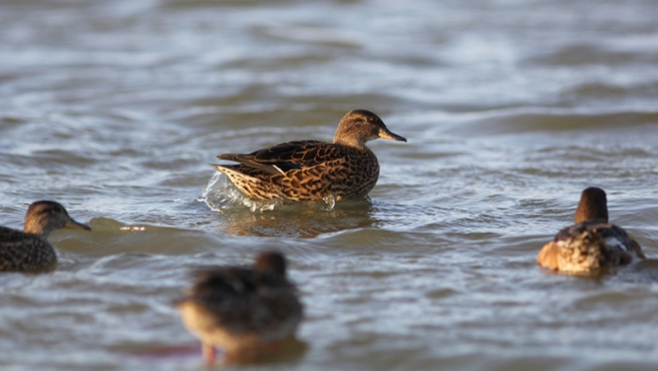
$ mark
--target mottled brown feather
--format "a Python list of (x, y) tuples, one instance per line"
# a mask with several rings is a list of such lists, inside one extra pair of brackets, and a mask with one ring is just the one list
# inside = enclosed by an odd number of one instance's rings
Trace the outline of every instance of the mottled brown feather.
[(194, 272), (195, 284), (189, 289), (186, 297), (177, 303), (184, 323), (189, 330), (200, 338), (205, 348), (219, 347), (230, 354), (248, 349), (256, 349), (264, 345), (293, 338), (297, 328), (303, 317), (303, 307), (297, 296), (296, 286), (285, 277), (285, 263), (276, 262), (277, 258), (283, 262), (283, 256), (279, 253), (271, 252), (258, 255), (255, 267), (237, 267), (233, 266), (213, 267)]
[(584, 190), (574, 219), (580, 222), (559, 231), (552, 242), (547, 243), (540, 252), (537, 259), (539, 265), (556, 271), (572, 273), (589, 273), (597, 271), (603, 268), (629, 264), (634, 258), (646, 259), (639, 244), (629, 236), (623, 228), (607, 222), (608, 216), (606, 196), (604, 190), (592, 187)]
[(26, 271), (46, 268), (56, 262), (56, 254), (53, 248), (43, 236), (33, 234), (29, 234), (16, 230), (4, 227), (0, 227), (0, 271)]
[(378, 116), (371, 112), (363, 110), (354, 110), (347, 113), (340, 123), (334, 138), (334, 144), (314, 140), (294, 141), (279, 144), (275, 146), (258, 150), (248, 154), (236, 154), (230, 153), (217, 155), (219, 159), (234, 161), (241, 163), (237, 165), (213, 165), (216, 170), (226, 174), (238, 189), (250, 197), (260, 199), (316, 200), (332, 195), (339, 199), (363, 197), (369, 193), (376, 184), (379, 174), (379, 164), (373, 152), (365, 146), (366, 141), (378, 138), (406, 141), (404, 138), (390, 132)]
[(77, 222), (70, 217), (62, 205), (52, 201), (37, 201), (30, 205), (25, 217), (24, 232), (0, 226), (0, 271), (24, 271), (44, 269), (54, 264), (57, 260), (55, 251), (46, 239), (52, 230), (67, 227), (73, 227), (91, 230), (88, 226)]

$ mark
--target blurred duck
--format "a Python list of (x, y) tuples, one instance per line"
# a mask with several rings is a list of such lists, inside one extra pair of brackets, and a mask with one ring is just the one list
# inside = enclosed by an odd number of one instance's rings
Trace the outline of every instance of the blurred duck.
[(634, 258), (646, 259), (639, 244), (626, 233), (622, 228), (608, 222), (608, 214), (606, 193), (601, 188), (591, 187), (583, 190), (575, 216), (575, 224), (558, 232), (553, 241), (544, 245), (538, 256), (538, 265), (560, 272), (589, 274), (597, 272), (602, 268), (629, 264)]
[(334, 196), (337, 200), (345, 198), (356, 198), (366, 196), (376, 184), (379, 174), (379, 165), (375, 154), (366, 146), (366, 142), (379, 138), (406, 142), (405, 138), (389, 131), (382, 120), (375, 114), (366, 110), (359, 109), (350, 111), (341, 119), (332, 143), (328, 143), (314, 140), (292, 141), (246, 154), (227, 153), (218, 155), (219, 159), (238, 162), (238, 165), (212, 165), (216, 170), (225, 174), (240, 191), (249, 197), (262, 200), (275, 199), (285, 199), (297, 201), (308, 200), (318, 200), (328, 196)]
[(31, 204), (26, 213), (23, 232), (5, 227), (0, 227), (0, 271), (24, 271), (44, 269), (54, 264), (57, 259), (55, 251), (46, 239), (53, 230), (64, 228), (75, 228), (91, 230), (89, 226), (77, 222), (70, 217), (65, 209), (61, 204), (51, 201), (38, 201)]
[(258, 254), (252, 267), (224, 266), (199, 270), (193, 273), (196, 280), (183, 299), (176, 302), (184, 325), (202, 342), (202, 353), (206, 364), (211, 365), (215, 358), (215, 347), (225, 351), (225, 362), (232, 362), (248, 360), (261, 354), (278, 350), (288, 341), (293, 341), (296, 330), (303, 317), (303, 308), (298, 298), (295, 285), (286, 279), (286, 264), (284, 256), (278, 252), (266, 252)]

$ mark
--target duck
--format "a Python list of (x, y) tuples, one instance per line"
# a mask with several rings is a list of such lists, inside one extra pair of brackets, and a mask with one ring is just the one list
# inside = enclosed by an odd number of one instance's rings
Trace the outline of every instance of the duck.
[(374, 153), (366, 146), (366, 142), (377, 139), (383, 139), (406, 142), (407, 139), (390, 131), (379, 116), (370, 111), (362, 109), (350, 110), (340, 121), (332, 143), (313, 140), (292, 141), (257, 150), (248, 154), (225, 153), (217, 156), (218, 159), (236, 162), (239, 164), (212, 164), (214, 168), (225, 175), (240, 191), (250, 198), (264, 200), (272, 200), (283, 199), (295, 201), (320, 200), (332, 195), (335, 200), (364, 197), (374, 188), (379, 176), (379, 163)]
[(56, 252), (47, 239), (52, 231), (63, 228), (76, 228), (90, 231), (91, 227), (85, 224), (80, 223), (71, 218), (66, 210), (60, 203), (45, 200), (32, 203), (28, 208), (25, 218), (23, 231), (0, 226), (0, 271), (28, 271), (45, 269), (55, 264), (57, 260)]
[(303, 306), (298, 297), (296, 286), (286, 278), (286, 262), (284, 254), (275, 250), (258, 253), (252, 267), (236, 266), (217, 266), (195, 270), (192, 275), (196, 282), (187, 290), (185, 297), (175, 302), (185, 327), (201, 341), (203, 359), (208, 366), (214, 364), (216, 348), (225, 352), (224, 361), (228, 363), (248, 360), (261, 354), (266, 354), (282, 347), (288, 341), (295, 341), (295, 333), (303, 317)]
[(557, 272), (580, 274), (591, 274), (599, 272), (605, 268), (628, 265), (635, 259), (646, 259), (639, 243), (629, 236), (623, 228), (608, 222), (607, 195), (603, 189), (596, 187), (589, 187), (582, 191), (581, 196), (574, 218), (574, 224), (559, 231), (552, 241), (544, 245), (538, 255), (537, 262), (541, 266)]

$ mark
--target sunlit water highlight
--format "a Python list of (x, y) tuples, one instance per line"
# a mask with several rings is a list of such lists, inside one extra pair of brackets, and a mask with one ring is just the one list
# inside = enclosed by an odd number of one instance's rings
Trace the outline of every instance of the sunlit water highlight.
[[(20, 229), (27, 205), (38, 199), (54, 199), (65, 205), (74, 219), (91, 224), (93, 232), (61, 230), (50, 236), (59, 253), (59, 265), (48, 274), (0, 274), (0, 367), (4, 370), (197, 370), (203, 368), (197, 341), (183, 328), (171, 303), (189, 283), (188, 271), (203, 264), (247, 264), (258, 250), (277, 247), (289, 256), (291, 276), (299, 285), (307, 315), (298, 335), (307, 347), (299, 353), (246, 368), (291, 370), (655, 370), (658, 366), (658, 263), (653, 259), (594, 278), (548, 274), (534, 264), (538, 249), (572, 219), (580, 191), (589, 185), (607, 189), (611, 220), (629, 230), (651, 259), (658, 256), (658, 108), (658, 29), (654, 2), (472, 1), (467, 2), (269, 1), (27, 1), (0, 3), (0, 224)], [(391, 130), (410, 139), (408, 143), (369, 142), (382, 167), (379, 182), (367, 199), (295, 204), (253, 201), (242, 196), (209, 166), (220, 152), (248, 152), (289, 140), (306, 139), (331, 140), (339, 119), (353, 108), (367, 108), (379, 114)]]

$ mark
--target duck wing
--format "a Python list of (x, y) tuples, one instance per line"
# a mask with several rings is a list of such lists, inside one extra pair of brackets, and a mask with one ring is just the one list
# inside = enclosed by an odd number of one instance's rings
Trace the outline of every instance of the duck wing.
[(631, 253), (641, 259), (646, 258), (639, 244), (632, 238), (628, 234), (624, 229), (616, 225), (602, 221), (596, 220), (592, 220), (579, 223), (561, 230), (556, 236), (554, 242), (563, 241), (569, 238), (587, 231), (599, 234), (605, 241), (608, 246), (618, 248), (622, 254), (622, 260), (627, 263), (632, 260)]
[(281, 297), (288, 297), (296, 292), (295, 286), (284, 278), (268, 272), (264, 272), (244, 267), (215, 267), (215, 268), (200, 270), (193, 273), (196, 282), (184, 300), (191, 301), (204, 308), (211, 315), (216, 325), (229, 328), (236, 333), (253, 330), (258, 327), (261, 321), (267, 321), (272, 315), (272, 308), (262, 304), (270, 298), (276, 300)]
[(626, 252), (633, 254), (641, 259), (647, 259), (643, 252), (639, 243), (635, 240), (622, 228), (616, 225), (612, 224), (609, 229), (603, 232), (604, 236), (609, 243), (614, 243), (616, 238), (619, 245), (623, 247)]
[(21, 231), (4, 227), (0, 227), (0, 271), (9, 271), (31, 269), (38, 267), (45, 262), (49, 262), (54, 260), (55, 256), (54, 250), (43, 240), (38, 236), (27, 234)]
[(335, 144), (312, 140), (306, 140), (304, 141), (293, 141), (279, 144), (275, 146), (258, 150), (248, 154), (238, 154), (228, 153), (218, 155), (216, 158), (238, 162), (246, 166), (273, 174), (284, 173), (290, 170), (311, 167), (342, 156), (342, 147)]
[(191, 290), (191, 295), (201, 297), (213, 297), (220, 301), (223, 298), (230, 298), (251, 295), (257, 293), (261, 286), (266, 285), (271, 281), (278, 283), (277, 277), (271, 274), (245, 267), (214, 267), (197, 270), (191, 274), (197, 280)]
[(14, 229), (0, 226), (0, 244), (5, 247), (5, 244), (9, 244), (17, 242), (23, 239), (28, 235), (21, 231)]

